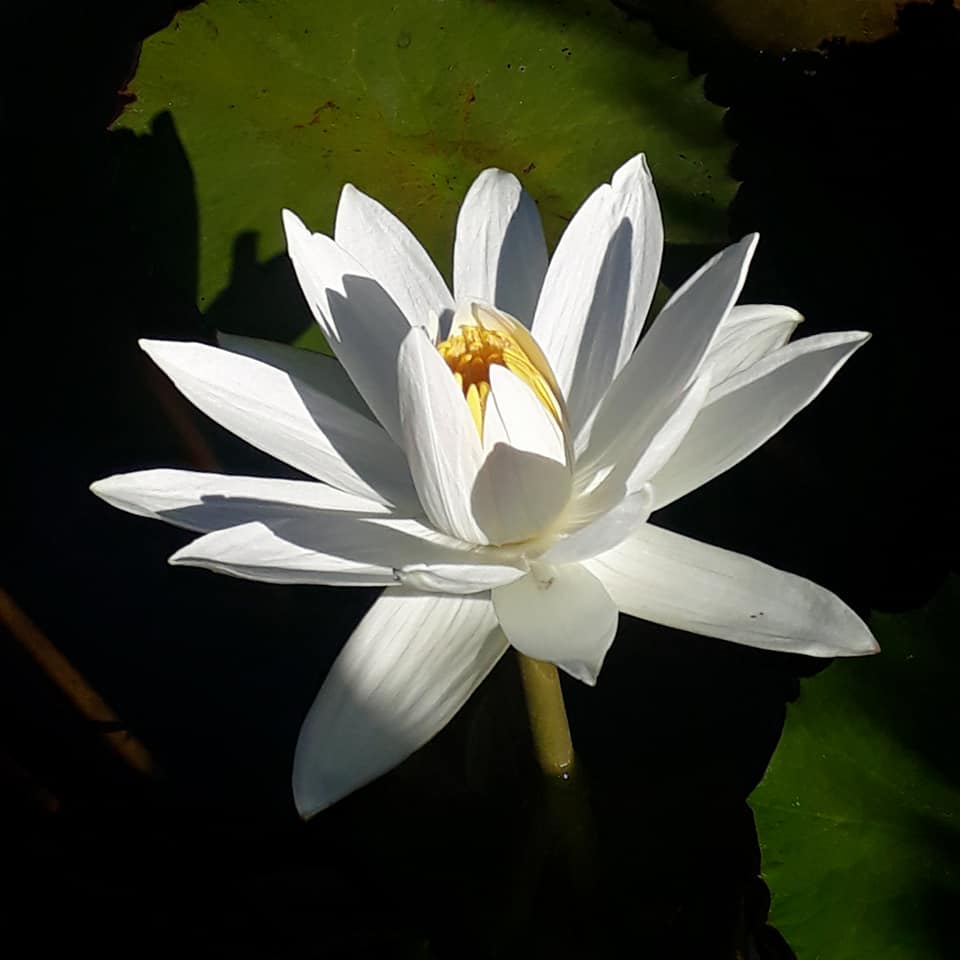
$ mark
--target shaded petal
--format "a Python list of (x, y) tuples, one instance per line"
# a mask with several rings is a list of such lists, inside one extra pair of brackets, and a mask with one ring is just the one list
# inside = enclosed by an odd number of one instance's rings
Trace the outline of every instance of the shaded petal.
[(498, 620), (511, 645), (527, 656), (552, 663), (583, 682), (594, 686), (606, 653), (615, 638), (619, 612), (601, 582), (581, 565), (572, 564), (556, 567), (541, 565), (528, 576), (493, 590), (491, 595)]
[(437, 528), (470, 543), (482, 544), (487, 542), (472, 513), (470, 499), (476, 476), (483, 462), (479, 436), (461, 390), (446, 363), (422, 330), (413, 328), (404, 341), (399, 354), (399, 380), (400, 414), (406, 451), (417, 492), (424, 511)]
[(312, 350), (298, 348), (282, 343), (221, 332), (217, 333), (218, 346), (231, 352), (252, 358), (287, 373), (292, 377), (350, 409), (371, 420), (375, 418), (339, 361), (329, 355)]
[(293, 529), (298, 520), (275, 520), (268, 523), (256, 521), (216, 530), (198, 538), (176, 552), (169, 559), (170, 564), (198, 567), (244, 579), (281, 584), (319, 584), (345, 586), (387, 586), (397, 583), (392, 566), (375, 564), (320, 551), (313, 547), (304, 546), (293, 539), (302, 532)]
[(754, 234), (729, 247), (713, 258), (675, 293), (641, 341), (635, 352), (605, 396), (591, 428), (585, 454), (589, 457), (610, 446), (622, 429), (624, 418), (641, 403), (645, 407), (668, 403), (687, 388), (698, 372), (715, 336), (740, 293), (757, 241)]
[(647, 523), (633, 536), (605, 554), (584, 563), (600, 579), (620, 610), (633, 616), (683, 630), (759, 648), (818, 656), (851, 656), (876, 652), (879, 648), (862, 619), (832, 593), (810, 581), (779, 570), (748, 557), (688, 539)]
[(487, 399), (483, 427), (484, 462), (477, 474), (471, 497), (471, 509), (477, 524), (491, 543), (508, 543), (526, 540), (544, 531), (566, 506), (572, 489), (572, 476), (566, 461), (565, 439), (556, 421), (525, 382), (504, 367), (493, 364), (489, 370), (490, 392)]
[(531, 330), (550, 361), (567, 402), (572, 430), (575, 438), (590, 419), (609, 386), (632, 354), (655, 292), (663, 245), (663, 230), (656, 194), (643, 154), (625, 163), (614, 175), (611, 183), (602, 185), (581, 206), (563, 234), (549, 266)]
[(513, 175), (497, 169), (487, 169), (478, 176), (467, 193), (458, 216), (454, 254), (454, 293), (457, 301), (478, 300), (490, 303), (516, 317), (529, 328), (547, 269), (548, 257), (540, 216), (535, 203)]
[(403, 589), (387, 590), (365, 616), (337, 658), (302, 725), (296, 749), (293, 778), (294, 797), (301, 816), (309, 817), (388, 771), (428, 741), (448, 723), (508, 648), (487, 598), (425, 595)]
[(421, 589), (455, 593), (475, 593), (516, 579), (526, 572), (500, 551), (474, 548), (432, 529), (415, 517), (395, 517), (387, 507), (318, 483), (160, 469), (115, 476), (93, 483), (92, 491), (114, 506), (137, 515), (159, 519), (199, 532), (222, 531), (222, 536), (198, 539), (174, 555), (174, 563), (202, 566), (243, 577), (277, 582), (409, 584)]
[(91, 491), (118, 509), (140, 516), (163, 520), (192, 530), (211, 531), (252, 521), (288, 517), (306, 511), (331, 511), (369, 516), (389, 516), (391, 511), (381, 503), (369, 500), (320, 483), (296, 480), (235, 476), (170, 469), (153, 469), (108, 477), (91, 484)]
[(410, 323), (389, 295), (354, 258), (328, 237), (321, 234), (312, 234), (292, 212), (283, 210), (283, 221), (289, 253), (305, 297), (328, 342), (372, 412), (392, 437), (399, 442), (401, 436), (397, 395), (397, 358), (401, 342), (410, 328)]
[(281, 370), (251, 358), (203, 344), (168, 341), (141, 341), (141, 346), (191, 402), (220, 425), (266, 453), (322, 481), (362, 497), (398, 505), (415, 503), (415, 496), (403, 453), (377, 424)]
[[(379, 517), (345, 513), (289, 510), (284, 514), (270, 504), (264, 504), (256, 521), (246, 522), (238, 510), (237, 525), (214, 530), (177, 551), (169, 560), (174, 564), (196, 566), (249, 579), (280, 583), (302, 583), (344, 585), (377, 585), (414, 584), (420, 589), (454, 593), (477, 593), (518, 578), (524, 571), (492, 551), (470, 551), (462, 543), (435, 531), (414, 518)], [(255, 507), (246, 506), (247, 516), (257, 516)]]
[(353, 256), (386, 291), (405, 315), (410, 324), (426, 326), (432, 340), (436, 341), (438, 313), (453, 309), (453, 299), (440, 273), (425, 250), (410, 230), (393, 214), (380, 204), (348, 183), (343, 187), (337, 211), (334, 238), (337, 244)]
[(738, 463), (776, 433), (797, 413), (814, 399), (851, 355), (869, 338), (869, 334), (852, 331), (819, 335), (793, 342), (775, 351), (711, 391), (704, 406), (673, 456), (653, 478), (656, 510), (702, 485)]
[(799, 312), (790, 307), (775, 305), (741, 305), (732, 308), (726, 320), (718, 330), (700, 369), (700, 375), (709, 374), (714, 390), (731, 377), (741, 372), (787, 342), (803, 318)]
[(569, 534), (549, 548), (540, 558), (542, 562), (559, 565), (579, 562), (605, 552), (614, 547), (633, 533), (648, 519), (652, 509), (653, 495), (650, 486), (645, 486), (635, 493), (628, 495), (614, 507), (591, 522)]

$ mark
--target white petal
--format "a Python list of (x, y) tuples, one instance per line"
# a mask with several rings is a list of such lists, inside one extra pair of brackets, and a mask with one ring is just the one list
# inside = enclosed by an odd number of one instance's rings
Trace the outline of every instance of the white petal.
[(436, 340), (438, 313), (453, 309), (453, 302), (445, 282), (427, 253), (411, 231), (394, 215), (380, 204), (348, 183), (343, 187), (337, 211), (334, 237), (338, 245), (352, 255), (386, 291), (404, 314), (411, 325), (425, 325), (432, 340)]
[(461, 390), (446, 363), (422, 330), (413, 328), (404, 341), (399, 354), (399, 381), (400, 415), (408, 461), (420, 501), (426, 514), (438, 529), (470, 543), (480, 544), (488, 542), (474, 519), (470, 504), (471, 492), (482, 461), (480, 439)]
[(174, 565), (193, 566), (245, 579), (279, 584), (320, 584), (344, 586), (386, 586), (398, 583), (391, 566), (372, 563), (321, 551), (318, 543), (306, 545), (299, 542), (305, 532), (298, 518), (291, 520), (278, 520), (268, 523), (256, 521), (216, 530), (196, 539), (173, 554), (168, 561)]
[(420, 595), (401, 588), (386, 591), (362, 620), (333, 665), (301, 728), (294, 761), (293, 788), (297, 807), (303, 818), (311, 816), (391, 769), (437, 734), (452, 718), (504, 653), (508, 644), (497, 626), (489, 599)]
[(297, 216), (285, 209), (283, 216), (289, 254), (305, 297), (328, 342), (372, 412), (392, 437), (399, 442), (400, 435), (396, 372), (400, 345), (411, 324), (388, 294), (355, 259), (327, 236), (310, 233)]
[(685, 392), (633, 413), (624, 411), (621, 432), (613, 437), (608, 449), (598, 451), (595, 459), (589, 461), (590, 447), (576, 470), (576, 487), (582, 493), (577, 503), (576, 519), (596, 516), (610, 510), (627, 495), (640, 491), (657, 472), (672, 458), (696, 419), (708, 393), (710, 384), (708, 377), (698, 377)]
[(600, 579), (621, 611), (637, 617), (699, 634), (766, 649), (820, 656), (850, 656), (877, 652), (876, 642), (859, 616), (832, 593), (806, 579), (779, 570), (745, 556), (710, 546), (646, 524), (633, 536), (609, 552), (584, 563)]
[(483, 450), (488, 453), (498, 444), (505, 443), (516, 449), (551, 459), (562, 466), (566, 466), (566, 450), (564, 436), (558, 423), (529, 386), (510, 370), (499, 364), (492, 364), (488, 372), (490, 386), (483, 426)]
[[(345, 510), (314, 507), (269, 499), (269, 491), (264, 489), (264, 498), (204, 495), (202, 503), (153, 512), (143, 509), (144, 498), (116, 490), (130, 479), (121, 477), (106, 481), (108, 498), (122, 507), (133, 501), (139, 512), (193, 529), (212, 531), (181, 549), (171, 557), (171, 563), (198, 566), (250, 579), (289, 583), (344, 584), (413, 584), (420, 589), (454, 593), (477, 593), (518, 578), (524, 572), (512, 559), (493, 549), (470, 549), (463, 542), (436, 531), (417, 519), (352, 508)], [(154, 494), (149, 506), (160, 507), (164, 501)], [(220, 478), (210, 474), (209, 485)], [(172, 500), (168, 490), (163, 499)]]
[(653, 478), (656, 510), (711, 480), (737, 463), (759, 447), (816, 397), (845, 362), (870, 336), (865, 333), (854, 331), (819, 335), (793, 342), (775, 351), (711, 391), (704, 406), (673, 456)]
[(255, 359), (284, 372), (317, 391), (333, 399), (338, 403), (374, 421), (374, 417), (339, 361), (327, 354), (266, 340), (218, 332), (217, 337), (218, 344), (225, 350)]
[(774, 305), (744, 305), (733, 307), (727, 318), (718, 331), (703, 362), (700, 373), (709, 375), (714, 390), (728, 379), (746, 369), (771, 352), (785, 344), (803, 318), (799, 312), (790, 307)]
[(647, 486), (627, 496), (611, 510), (555, 543), (539, 558), (542, 562), (557, 565), (579, 562), (607, 551), (635, 532), (649, 517), (653, 500), (652, 489)]
[(491, 593), (498, 620), (510, 643), (522, 653), (535, 659), (551, 662), (572, 676), (594, 686), (606, 653), (615, 637), (618, 621), (618, 611), (601, 582), (582, 566), (572, 564), (558, 567), (544, 567), (509, 585), (496, 588)]
[(663, 243), (663, 231), (657, 198), (644, 157), (639, 154), (616, 171), (611, 183), (598, 187), (577, 212), (561, 238), (546, 275), (532, 330), (552, 365), (567, 402), (574, 436), (586, 425), (607, 389), (633, 352), (656, 288)]
[(710, 261), (675, 293), (641, 341), (633, 355), (605, 396), (591, 428), (587, 453), (593, 455), (614, 443), (626, 416), (640, 404), (646, 407), (668, 402), (684, 390), (697, 374), (718, 330), (726, 318), (742, 287), (758, 239), (754, 234), (724, 250)]
[(454, 254), (454, 293), (457, 301), (478, 300), (492, 304), (516, 317), (529, 328), (547, 268), (548, 256), (540, 217), (535, 203), (513, 175), (496, 169), (487, 169), (478, 176), (468, 191), (458, 216)]
[(287, 517), (313, 511), (332, 511), (370, 516), (390, 516), (390, 507), (320, 483), (296, 480), (235, 476), (168, 469), (153, 469), (108, 477), (91, 484), (91, 491), (115, 507), (136, 515), (163, 520), (189, 529), (207, 532), (256, 520)]
[(478, 525), (491, 543), (513, 543), (529, 539), (544, 531), (566, 506), (573, 486), (571, 472), (567, 464), (564, 438), (556, 421), (528, 386), (505, 367), (494, 365), (490, 367), (490, 389), (485, 409), (483, 445), (486, 457), (476, 477), (472, 498), (472, 511)]
[(271, 365), (204, 344), (167, 341), (141, 341), (141, 346), (191, 402), (225, 428), (261, 450), (302, 471), (336, 487), (367, 498), (402, 505), (416, 501), (403, 453), (377, 424)]

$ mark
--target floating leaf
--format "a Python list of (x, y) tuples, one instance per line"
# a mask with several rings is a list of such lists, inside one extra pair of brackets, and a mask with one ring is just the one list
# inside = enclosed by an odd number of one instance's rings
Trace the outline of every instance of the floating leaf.
[(946, 932), (955, 925), (955, 905), (960, 894), (960, 780), (956, 754), (958, 652), (954, 634), (960, 607), (960, 584), (953, 582), (927, 608), (905, 615), (876, 615), (871, 623), (884, 652), (873, 659), (835, 662), (823, 673), (806, 681), (799, 701), (790, 708), (784, 735), (765, 777), (752, 796), (761, 841), (764, 873), (773, 894), (772, 920), (802, 959), (859, 960), (931, 960), (949, 955)]
[(730, 150), (721, 128), (722, 111), (704, 100), (701, 80), (690, 76), (684, 55), (661, 44), (644, 24), (631, 20), (606, 0), (545, 4), (467, 0), (399, 0), (388, 5), (306, 0), (211, 0), (186, 13), (146, 43), (133, 87), (136, 98), (117, 126), (144, 135), (169, 111), (193, 173), (199, 220), (199, 303), (204, 310), (231, 282), (235, 244), (250, 258), (251, 233), (260, 236), (253, 259), (275, 256), (283, 250), (279, 213), (285, 205), (305, 217), (313, 229), (330, 232), (340, 187), (347, 180), (381, 200), (415, 231), (448, 277), (456, 210), (472, 178), (484, 167), (498, 166), (517, 173), (538, 201), (551, 244), (587, 193), (634, 152), (647, 151), (665, 212), (668, 241), (719, 246), (727, 240), (725, 212), (735, 185), (725, 174)]

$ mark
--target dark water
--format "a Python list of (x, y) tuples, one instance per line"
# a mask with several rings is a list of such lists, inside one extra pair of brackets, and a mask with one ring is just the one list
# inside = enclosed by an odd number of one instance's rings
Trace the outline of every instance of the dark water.
[[(9, 636), (0, 637), (0, 771), (4, 810), (0, 946), (35, 957), (90, 943), (100, 956), (197, 955), (255, 957), (790, 957), (792, 952), (765, 920), (768, 901), (748, 797), (778, 740), (786, 704), (820, 663), (744, 649), (626, 620), (605, 667), (601, 694), (571, 683), (566, 695), (585, 776), (580, 790), (545, 790), (532, 771), (515, 667), (508, 658), (450, 727), (400, 769), (304, 827), (295, 816), (287, 784), (298, 725), (336, 651), (374, 596), (361, 590), (274, 588), (164, 565), (183, 534), (111, 511), (85, 491), (93, 478), (150, 465), (192, 466), (207, 447), (235, 472), (277, 473), (276, 465), (198, 420), (192, 446), (177, 427), (177, 406), (134, 345), (137, 336), (207, 338), (217, 325), (280, 339), (310, 322), (284, 259), (260, 265), (249, 240), (238, 239), (235, 282), (205, 317), (195, 309), (197, 216), (191, 174), (172, 125), (161, 118), (146, 141), (106, 132), (141, 38), (164, 24), (174, 4), (99, 3), (65, 13), (41, 3), (12, 13), (3, 87), (9, 276), (6, 285), (7, 458), (6, 589), (152, 752), (164, 775), (155, 781), (133, 775)], [(960, 14), (941, 4), (905, 8), (897, 35), (872, 44), (835, 44), (816, 54), (766, 57), (736, 49), (698, 22), (659, 24), (667, 39), (688, 50), (712, 100), (725, 106), (740, 189), (730, 212), (731, 238), (759, 228), (764, 237), (743, 300), (790, 303), (807, 315), (806, 333), (862, 327), (876, 336), (809, 411), (745, 463), (670, 510), (663, 523), (816, 579), (865, 611), (913, 609), (932, 595), (955, 559), (954, 500), (956, 257), (960, 203), (951, 137), (960, 100)], [(668, 249), (664, 279), (675, 285), (713, 251)], [(127, 182), (156, 184), (132, 202)], [(56, 798), (58, 813), (43, 813), (44, 797)]]

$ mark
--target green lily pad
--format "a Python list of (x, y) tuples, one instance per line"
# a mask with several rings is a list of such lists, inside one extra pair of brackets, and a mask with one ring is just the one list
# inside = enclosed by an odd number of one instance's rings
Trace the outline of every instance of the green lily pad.
[(960, 583), (953, 581), (927, 607), (906, 615), (875, 615), (871, 624), (884, 652), (869, 660), (835, 662), (823, 673), (806, 681), (799, 701), (790, 708), (784, 735), (765, 777), (752, 796), (763, 855), (763, 869), (773, 897), (771, 918), (801, 959), (860, 960), (932, 960), (952, 954), (947, 946), (955, 925), (955, 905), (960, 897), (960, 774), (956, 753), (958, 652), (954, 634), (960, 607)]
[(116, 127), (148, 136), (160, 115), (169, 112), (193, 175), (199, 221), (198, 301), (203, 310), (230, 284), (234, 246), (238, 238), (259, 235), (256, 257), (270, 258), (283, 251), (280, 208), (294, 208), (315, 230), (331, 231), (339, 189), (347, 180), (381, 200), (413, 229), (448, 277), (456, 210), (475, 174), (494, 165), (518, 173), (539, 204), (551, 244), (584, 197), (634, 152), (647, 152), (664, 209), (668, 240), (680, 244), (720, 245), (727, 240), (726, 209), (736, 186), (727, 174), (730, 146), (721, 129), (722, 110), (703, 99), (702, 79), (690, 77), (684, 54), (660, 44), (645, 25), (630, 19), (606, 0), (536, 4), (505, 0), (398, 0), (390, 4), (301, 0), (211, 0), (180, 16), (145, 44), (133, 88), (136, 98)]

